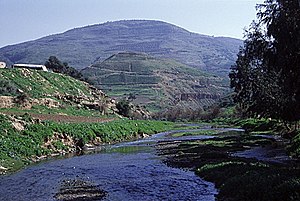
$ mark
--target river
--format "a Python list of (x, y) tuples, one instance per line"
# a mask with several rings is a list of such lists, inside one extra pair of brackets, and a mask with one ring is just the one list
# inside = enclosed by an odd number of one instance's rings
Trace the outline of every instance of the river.
[(70, 180), (80, 180), (88, 182), (108, 193), (102, 200), (113, 201), (124, 200), (128, 201), (133, 200), (153, 201), (154, 200), (201, 200), (210, 201), (215, 200), (215, 196), (217, 191), (212, 183), (203, 180), (197, 176), (192, 171), (173, 168), (169, 167), (162, 162), (162, 158), (157, 155), (155, 147), (156, 142), (164, 140), (203, 139), (211, 136), (190, 136), (178, 138), (173, 138), (169, 136), (170, 132), (165, 132), (154, 135), (148, 138), (132, 142), (126, 142), (105, 147), (103, 150), (99, 150), (94, 153), (60, 159), (54, 159), (42, 162), (26, 168), (16, 173), (9, 175), (0, 177), (0, 200), (11, 201), (51, 201), (56, 200), (56, 196), (60, 188), (63, 181)]

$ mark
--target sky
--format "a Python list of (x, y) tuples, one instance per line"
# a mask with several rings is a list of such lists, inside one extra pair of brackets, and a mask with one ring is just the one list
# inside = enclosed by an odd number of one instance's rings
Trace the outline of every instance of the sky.
[(263, 2), (263, 0), (0, 0), (0, 47), (36, 39), (52, 34), (61, 33), (73, 28), (102, 23), (109, 21), (136, 19), (148, 19), (159, 20), (179, 26), (192, 32), (214, 36), (224, 36), (242, 39), (245, 27), (249, 26), (256, 15), (255, 5)]

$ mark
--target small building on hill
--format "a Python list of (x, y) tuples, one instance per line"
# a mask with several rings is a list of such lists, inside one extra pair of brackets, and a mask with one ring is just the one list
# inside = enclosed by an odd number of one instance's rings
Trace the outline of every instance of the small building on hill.
[(30, 64), (15, 64), (11, 67), (14, 68), (24, 68), (28, 69), (39, 70), (48, 71), (46, 67), (47, 66), (42, 65)]
[(0, 68), (6, 68), (6, 63), (4, 62), (0, 62)]

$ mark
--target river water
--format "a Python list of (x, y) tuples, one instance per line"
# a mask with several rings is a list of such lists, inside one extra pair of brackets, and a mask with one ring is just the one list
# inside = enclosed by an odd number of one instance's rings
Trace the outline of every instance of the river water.
[(163, 163), (161, 158), (156, 154), (155, 145), (158, 140), (183, 140), (208, 138), (210, 136), (195, 136), (176, 138), (171, 138), (169, 133), (160, 133), (149, 138), (137, 141), (118, 144), (106, 147), (105, 149), (96, 153), (60, 159), (46, 161), (26, 168), (16, 173), (6, 176), (0, 177), (0, 200), (11, 201), (49, 201), (56, 200), (55, 196), (59, 190), (61, 182), (65, 180), (79, 179), (92, 183), (107, 192), (107, 196), (102, 200), (116, 201), (123, 200), (127, 201), (134, 200), (152, 201), (157, 200), (181, 200), (185, 201), (194, 200), (201, 200), (210, 201), (215, 200), (215, 195), (218, 193), (213, 184), (205, 181), (198, 177), (191, 171), (173, 168), (169, 167)]

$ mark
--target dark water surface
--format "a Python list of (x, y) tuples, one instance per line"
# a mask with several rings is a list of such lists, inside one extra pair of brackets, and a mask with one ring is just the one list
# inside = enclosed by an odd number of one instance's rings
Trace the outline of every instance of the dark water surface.
[[(0, 200), (11, 201), (25, 201), (29, 200), (36, 201), (45, 201), (56, 200), (55, 195), (59, 190), (62, 181), (68, 179), (78, 179), (90, 182), (109, 193), (103, 200), (123, 200), (127, 201), (132, 200), (181, 200), (185, 201), (192, 200), (203, 200), (208, 201), (215, 200), (215, 196), (217, 192), (213, 184), (205, 181), (195, 175), (193, 172), (169, 167), (165, 165), (156, 153), (154, 146), (157, 140), (170, 140), (169, 133), (162, 133), (143, 140), (119, 144), (108, 147), (103, 151), (96, 153), (62, 159), (53, 160), (45, 162), (29, 167), (11, 175), (0, 177)], [(198, 138), (206, 138), (209, 136), (192, 136), (193, 139)], [(185, 140), (181, 136), (180, 140)], [(186, 140), (190, 139), (187, 135)]]

